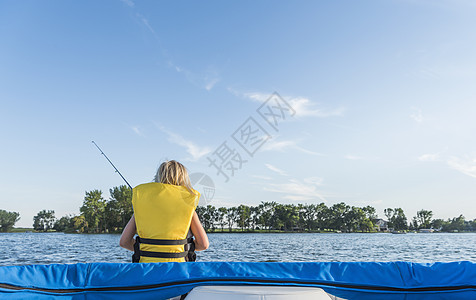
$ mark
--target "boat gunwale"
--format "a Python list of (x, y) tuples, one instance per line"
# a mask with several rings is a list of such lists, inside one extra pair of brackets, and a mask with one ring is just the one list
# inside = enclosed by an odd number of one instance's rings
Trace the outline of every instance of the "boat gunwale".
[(192, 279), (145, 285), (129, 286), (103, 287), (94, 287), (74, 288), (60, 289), (32, 287), (24, 287), (10, 284), (0, 283), (0, 289), (15, 290), (23, 290), (45, 292), (65, 294), (71, 293), (90, 292), (128, 291), (153, 290), (153, 289), (176, 286), (193, 284), (208, 285), (216, 284), (225, 285), (265, 285), (276, 286), (279, 284), (284, 284), (287, 286), (311, 286), (318, 287), (343, 288), (347, 289), (388, 292), (433, 292), (456, 291), (472, 289), (476, 289), (476, 285), (442, 286), (412, 287), (402, 287), (380, 286), (349, 284), (325, 281), (282, 280), (274, 279), (215, 278), (208, 278), (206, 279)]

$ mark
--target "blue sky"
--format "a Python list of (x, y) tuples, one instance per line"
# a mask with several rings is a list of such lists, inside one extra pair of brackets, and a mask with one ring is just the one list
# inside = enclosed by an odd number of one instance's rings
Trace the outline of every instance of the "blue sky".
[[(409, 219), (420, 209), (434, 210), (434, 217), (447, 218), (463, 214), (468, 219), (476, 218), (476, 150), (474, 114), (476, 110), (476, 4), (472, 1), (410, 1), (302, 1), (298, 2), (254, 1), (208, 1), (197, 3), (188, 1), (27, 1), (0, 0), (0, 169), (0, 209), (20, 212), (21, 219), (16, 226), (31, 226), (33, 216), (42, 209), (54, 209), (57, 217), (78, 213), (86, 190), (101, 189), (107, 199), (109, 189), (124, 183), (90, 142), (95, 140), (133, 186), (150, 180), (163, 159), (176, 159), (184, 163), (192, 173), (199, 172), (209, 175), (217, 186), (211, 204), (217, 206), (256, 205), (263, 201), (286, 203), (325, 203), (329, 205), (343, 201), (351, 205), (376, 207), (381, 217), (386, 207), (403, 207)], [(256, 111), (275, 91), (294, 109), (295, 114), (286, 116), (275, 131)], [(232, 137), (250, 117), (270, 136), (251, 157)], [(246, 162), (226, 181), (209, 162), (224, 143)]]

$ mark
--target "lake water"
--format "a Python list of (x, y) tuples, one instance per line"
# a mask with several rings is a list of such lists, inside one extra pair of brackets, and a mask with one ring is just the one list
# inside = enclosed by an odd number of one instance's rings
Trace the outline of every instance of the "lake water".
[[(197, 253), (198, 261), (338, 261), (384, 261), (441, 262), (458, 261), (463, 260), (476, 262), (476, 233), (443, 233), (421, 234), (390, 234), (386, 233), (364, 234), (354, 233), (348, 234), (289, 233), (231, 234), (209, 234), (210, 246), (208, 250)], [(0, 265), (12, 265), (93, 262), (130, 262), (130, 257), (132, 253), (118, 246), (120, 235), (106, 234), (93, 235), (89, 234), (33, 233), (5, 233), (0, 235)]]

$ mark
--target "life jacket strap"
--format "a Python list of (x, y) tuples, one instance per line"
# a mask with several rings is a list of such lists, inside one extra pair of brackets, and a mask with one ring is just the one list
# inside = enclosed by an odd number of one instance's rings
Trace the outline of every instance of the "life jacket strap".
[(147, 257), (166, 258), (180, 258), (184, 257), (188, 255), (188, 251), (177, 253), (162, 252), (144, 251), (140, 251), (140, 256)]
[[(141, 256), (145, 257), (166, 258), (181, 258), (185, 257), (187, 261), (195, 261), (196, 257), (195, 252), (194, 254), (195, 246), (194, 241), (192, 237), (186, 239), (178, 240), (149, 239), (143, 238), (136, 236), (136, 241), (134, 245), (134, 253), (132, 257), (132, 262), (139, 262)], [(140, 243), (144, 244), (161, 245), (184, 245), (184, 251), (177, 253), (166, 252), (144, 251), (140, 250)]]
[(156, 239), (151, 239), (141, 238), (137, 236), (135, 241), (139, 240), (139, 243), (145, 244), (158, 245), (184, 245), (188, 243), (189, 243), (189, 239), (174, 240)]

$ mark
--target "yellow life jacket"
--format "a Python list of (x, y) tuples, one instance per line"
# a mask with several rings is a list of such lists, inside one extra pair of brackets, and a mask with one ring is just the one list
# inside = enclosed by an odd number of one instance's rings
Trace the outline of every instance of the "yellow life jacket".
[(133, 189), (133, 194), (132, 201), (138, 237), (136, 239), (135, 252), (134, 256), (140, 255), (138, 262), (184, 262), (189, 250), (193, 252), (194, 248), (190, 250), (190, 243), (194, 243), (192, 238), (187, 239), (193, 214), (197, 206), (200, 195), (196, 190), (194, 195), (186, 187), (153, 182), (151, 183), (141, 184)]

